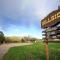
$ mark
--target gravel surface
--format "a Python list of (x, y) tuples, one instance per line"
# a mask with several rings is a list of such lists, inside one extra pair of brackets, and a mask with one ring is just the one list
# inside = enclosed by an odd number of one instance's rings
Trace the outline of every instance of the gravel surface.
[(33, 43), (11, 43), (7, 44), (4, 44), (0, 45), (0, 60), (3, 60), (3, 57), (8, 51), (11, 47), (20, 46), (27, 45), (31, 45)]

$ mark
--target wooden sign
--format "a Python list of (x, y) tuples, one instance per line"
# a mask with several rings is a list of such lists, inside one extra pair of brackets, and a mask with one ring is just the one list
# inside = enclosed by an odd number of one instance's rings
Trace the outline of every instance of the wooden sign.
[(46, 17), (41, 21), (41, 26), (42, 28), (46, 28), (51, 26), (55, 24), (60, 21), (60, 9), (56, 10), (52, 12)]
[(50, 39), (60, 39), (59, 36), (60, 38), (60, 30), (54, 30), (56, 31), (50, 30), (52, 31), (49, 31), (45, 32), (47, 31), (43, 32), (42, 36), (46, 36), (46, 32), (47, 34), (47, 38)]
[(45, 36), (45, 41), (44, 39), (46, 51), (46, 60), (49, 60), (49, 55), (48, 48), (48, 44), (49, 40), (51, 42), (57, 42), (58, 41), (59, 43), (60, 39), (60, 9), (56, 10), (52, 12), (46, 17), (41, 21), (41, 27), (46, 30), (43, 31), (44, 34), (42, 35)]

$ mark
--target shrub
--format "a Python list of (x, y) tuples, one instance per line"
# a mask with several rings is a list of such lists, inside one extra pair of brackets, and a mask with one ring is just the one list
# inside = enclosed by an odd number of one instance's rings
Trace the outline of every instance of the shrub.
[(0, 31), (0, 43), (2, 43), (6, 40), (5, 39), (4, 35), (2, 31)]

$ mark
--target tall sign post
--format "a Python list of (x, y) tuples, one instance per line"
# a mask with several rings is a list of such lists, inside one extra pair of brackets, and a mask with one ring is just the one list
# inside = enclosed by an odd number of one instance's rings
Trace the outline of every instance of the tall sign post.
[(49, 56), (48, 47), (48, 42), (58, 42), (56, 41), (60, 42), (59, 38), (60, 40), (60, 9), (58, 9), (52, 12), (46, 17), (41, 21), (41, 26), (43, 29), (47, 29), (44, 31), (45, 35), (44, 33), (45, 37), (45, 41), (44, 39), (45, 45), (45, 49), (46, 47), (45, 51), (46, 49), (46, 60), (49, 60)]
[(49, 56), (48, 49), (48, 43), (47, 32), (46, 33), (46, 38), (45, 42), (46, 54), (46, 60), (49, 60)]

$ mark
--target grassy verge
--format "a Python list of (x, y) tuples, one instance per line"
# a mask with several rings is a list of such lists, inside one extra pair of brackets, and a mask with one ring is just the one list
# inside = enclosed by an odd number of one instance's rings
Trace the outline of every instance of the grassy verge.
[[(46, 60), (45, 55), (45, 50), (44, 43), (40, 42), (41, 43), (36, 43), (32, 45), (27, 46), (23, 46), (11, 48), (8, 52), (4, 57), (3, 60)], [(53, 60), (60, 60), (60, 44), (58, 43), (49, 43), (49, 47), (48, 45), (49, 49), (49, 56), (50, 58), (48, 59)]]

